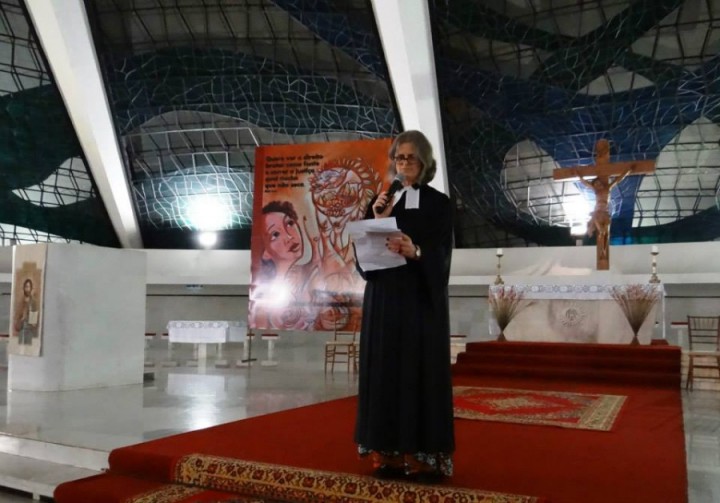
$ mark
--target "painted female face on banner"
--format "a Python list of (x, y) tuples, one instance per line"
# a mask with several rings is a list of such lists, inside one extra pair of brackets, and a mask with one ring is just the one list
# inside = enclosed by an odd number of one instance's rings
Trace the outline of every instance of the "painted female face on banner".
[(273, 260), (279, 272), (285, 270), (302, 257), (304, 252), (303, 241), (296, 220), (289, 215), (282, 212), (271, 212), (263, 214), (263, 242), (264, 246), (263, 257), (264, 260)]

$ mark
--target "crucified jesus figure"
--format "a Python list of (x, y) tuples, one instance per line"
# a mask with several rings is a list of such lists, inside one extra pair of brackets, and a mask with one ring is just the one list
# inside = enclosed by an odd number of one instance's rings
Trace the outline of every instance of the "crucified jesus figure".
[(609, 210), (609, 196), (613, 188), (619, 184), (627, 175), (631, 173), (632, 169), (628, 169), (623, 174), (614, 177), (599, 175), (591, 181), (586, 180), (576, 169), (576, 174), (582, 184), (593, 190), (595, 194), (595, 207), (587, 226), (587, 235), (592, 236), (597, 233), (598, 262), (604, 262), (609, 260), (609, 233), (611, 220)]
[[(573, 180), (577, 179), (586, 186), (594, 191), (596, 200), (595, 208), (591, 215), (587, 231), (590, 236), (596, 235), (597, 265), (597, 270), (609, 270), (609, 240), (611, 219), (608, 207), (611, 190), (615, 187), (628, 175), (648, 174), (654, 172), (654, 161), (632, 161), (610, 162), (610, 146), (607, 139), (599, 139), (596, 144), (594, 165), (554, 169), (553, 174), (553, 180)], [(591, 181), (584, 177), (594, 177)]]

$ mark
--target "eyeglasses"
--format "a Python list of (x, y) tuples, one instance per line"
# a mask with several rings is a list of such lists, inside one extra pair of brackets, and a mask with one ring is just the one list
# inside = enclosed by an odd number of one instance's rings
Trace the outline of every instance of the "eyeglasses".
[(418, 159), (415, 155), (411, 154), (410, 154), (406, 156), (404, 155), (397, 155), (392, 158), (392, 159), (396, 164), (398, 163), (405, 162), (410, 165), (412, 165), (418, 163)]

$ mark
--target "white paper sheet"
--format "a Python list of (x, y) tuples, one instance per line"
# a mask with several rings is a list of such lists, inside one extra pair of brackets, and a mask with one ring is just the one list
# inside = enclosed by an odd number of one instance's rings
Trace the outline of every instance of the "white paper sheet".
[(365, 271), (369, 271), (396, 267), (407, 264), (405, 257), (387, 249), (386, 244), (387, 238), (400, 236), (402, 232), (398, 229), (395, 217), (349, 222), (346, 227), (354, 243), (357, 259), (361, 268)]

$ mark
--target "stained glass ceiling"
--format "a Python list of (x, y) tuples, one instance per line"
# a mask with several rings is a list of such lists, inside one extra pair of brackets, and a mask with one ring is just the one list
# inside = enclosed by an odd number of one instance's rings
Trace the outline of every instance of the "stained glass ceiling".
[(594, 144), (603, 137), (611, 141), (611, 160), (655, 160), (655, 174), (627, 177), (611, 195), (613, 243), (651, 242), (714, 239), (720, 235), (718, 212), (720, 181), (717, 78), (720, 31), (716, 28), (718, 11), (716, 2), (694, 1), (477, 1), (431, 2), (435, 26), (435, 53), (451, 177), (455, 192), (462, 201), (462, 236), (465, 246), (490, 246), (501, 243), (544, 244), (572, 244), (571, 227), (584, 225), (594, 204), (594, 195), (578, 182), (553, 182), (552, 169), (593, 164)]
[(116, 246), (118, 241), (88, 169), (84, 156), (60, 95), (55, 84), (21, 0), (0, 0), (0, 245), (50, 241), (63, 242), (74, 241)]
[[(273, 2), (253, 0), (228, 2), (187, 2), (141, 1), (132, 3), (96, 0), (89, 3), (103, 70), (106, 78), (115, 124), (123, 145), (146, 246), (163, 247), (157, 236), (172, 246), (209, 225), (223, 231), (225, 247), (248, 247), (251, 222), (254, 149), (259, 145), (380, 137), (388, 136), (398, 129), (386, 80), (365, 67), (362, 52), (367, 44), (375, 43), (372, 12), (366, 2), (349, 2), (341, 9), (322, 2)], [(320, 18), (329, 16), (348, 33), (359, 38), (359, 52), (344, 51), (301, 23), (302, 19), (312, 27), (322, 26), (324, 21), (305, 9), (303, 3), (323, 9)], [(205, 206), (211, 201), (218, 206), (218, 213), (230, 216), (205, 225), (196, 218), (193, 208)], [(373, 64), (382, 69), (379, 57)]]
[[(594, 204), (594, 195), (577, 181), (553, 182), (552, 169), (592, 164), (597, 139), (610, 140), (612, 161), (654, 160), (655, 173), (625, 178), (611, 196), (613, 243), (698, 241), (718, 239), (720, 183), (718, 101), (719, 4), (708, 0), (609, 1), (467, 0), (428, 0), (449, 179), (457, 209), (456, 242), (461, 247), (556, 245), (574, 244), (573, 227), (582, 229)], [(402, 129), (370, 0), (331, 1), (327, 0), (85, 0), (94, 41), (145, 247), (193, 248), (195, 231), (214, 226), (221, 231), (221, 248), (248, 248), (251, 218), (254, 148), (259, 145), (390, 136)], [(21, 0), (0, 0), (0, 135), (6, 139), (0, 147), (0, 240), (77, 240), (102, 244), (118, 243)], [(208, 222), (195, 207), (216, 207), (218, 217)]]

